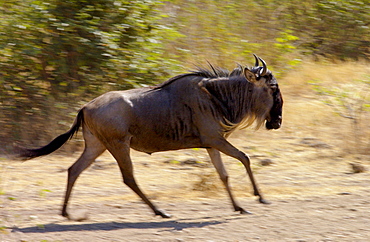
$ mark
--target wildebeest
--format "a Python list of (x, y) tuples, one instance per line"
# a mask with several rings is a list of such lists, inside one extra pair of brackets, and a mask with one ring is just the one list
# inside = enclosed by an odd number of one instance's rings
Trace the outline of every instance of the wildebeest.
[(57, 137), (46, 146), (36, 149), (19, 148), (18, 155), (24, 159), (30, 159), (51, 153), (58, 149), (82, 127), (83, 136), (85, 141), (85, 147), (81, 156), (68, 170), (68, 182), (62, 212), (62, 216), (68, 217), (67, 208), (68, 201), (74, 184), (79, 175), (94, 162), (97, 157), (107, 150), (111, 153), (118, 163), (125, 184), (131, 188), (156, 214), (166, 218), (170, 216), (156, 207), (145, 195), (138, 186), (133, 175), (133, 167), (130, 156), (130, 148), (150, 154), (155, 152), (191, 148), (206, 148), (212, 162), (225, 186), (235, 210), (241, 213), (250, 213), (241, 207), (234, 199), (228, 183), (228, 175), (222, 162), (220, 152), (235, 158), (242, 162), (247, 171), (254, 190), (254, 195), (259, 196), (260, 203), (267, 203), (260, 193), (252, 173), (249, 157), (229, 143), (226, 139), (234, 130), (252, 125), (255, 121), (257, 129), (265, 123), (266, 129), (277, 129), (281, 126), (283, 101), (276, 79), (268, 69), (264, 61), (255, 55), (255, 65), (251, 68), (239, 66), (231, 72), (210, 65), (210, 68), (199, 68), (194, 71), (176, 76), (154, 87), (147, 87), (122, 91), (114, 91), (103, 94), (81, 108), (70, 130)]

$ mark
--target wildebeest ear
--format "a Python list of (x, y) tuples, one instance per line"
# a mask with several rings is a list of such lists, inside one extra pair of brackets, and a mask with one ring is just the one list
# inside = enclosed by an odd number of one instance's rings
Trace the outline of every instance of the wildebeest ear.
[(244, 75), (247, 80), (252, 83), (256, 83), (257, 82), (257, 78), (256, 74), (251, 71), (246, 67), (244, 69)]

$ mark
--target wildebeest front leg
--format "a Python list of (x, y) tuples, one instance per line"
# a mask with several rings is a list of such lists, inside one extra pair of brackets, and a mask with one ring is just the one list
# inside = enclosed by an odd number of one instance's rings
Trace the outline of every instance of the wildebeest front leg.
[(107, 145), (108, 149), (117, 161), (123, 178), (124, 183), (134, 191), (150, 208), (154, 211), (155, 215), (159, 215), (164, 218), (170, 218), (170, 215), (156, 208), (156, 207), (146, 196), (141, 190), (138, 186), (135, 180), (133, 172), (133, 167), (132, 162), (130, 156), (130, 150), (129, 137), (125, 141), (117, 140), (111, 142)]
[(220, 151), (225, 154), (237, 159), (243, 164), (247, 171), (247, 173), (251, 181), (253, 187), (254, 193), (254, 195), (259, 197), (259, 202), (265, 204), (269, 204), (269, 202), (264, 199), (258, 188), (254, 177), (250, 166), (250, 160), (248, 156), (244, 153), (240, 151), (227, 141), (226, 139), (220, 138), (220, 139), (216, 141), (212, 141), (212, 147)]
[(207, 151), (210, 157), (212, 162), (216, 169), (220, 177), (220, 178), (224, 184), (228, 193), (235, 211), (239, 211), (241, 213), (250, 213), (250, 212), (245, 210), (241, 207), (238, 204), (235, 200), (231, 191), (228, 180), (228, 175), (221, 158), (220, 152), (217, 150), (212, 148), (208, 148)]

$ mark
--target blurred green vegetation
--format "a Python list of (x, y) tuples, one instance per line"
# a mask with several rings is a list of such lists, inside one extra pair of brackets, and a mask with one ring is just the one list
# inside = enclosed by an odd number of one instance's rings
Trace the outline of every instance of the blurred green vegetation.
[(106, 91), (132, 88), (158, 83), (194, 64), (203, 64), (206, 60), (227, 68), (232, 68), (236, 62), (253, 64), (251, 53), (256, 53), (267, 61), (270, 68), (280, 75), (297, 65), (305, 56), (318, 58), (322, 55), (326, 58), (343, 60), (350, 59), (370, 59), (370, 42), (369, 17), (370, 5), (368, 0), (341, 0), (337, 1), (315, 0), (300, 1), (254, 0), (247, 1), (235, 0), (220, 1), (214, 0), (174, 0), (170, 1), (138, 0), (129, 1), (123, 0), (5, 0), (0, 2), (0, 146), (3, 147), (11, 141), (25, 140), (37, 145), (68, 129), (77, 110), (87, 101)]

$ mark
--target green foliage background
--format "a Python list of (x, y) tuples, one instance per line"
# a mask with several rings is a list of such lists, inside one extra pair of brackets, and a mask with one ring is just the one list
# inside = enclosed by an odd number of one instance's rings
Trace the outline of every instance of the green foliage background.
[(368, 0), (341, 0), (337, 1), (315, 0), (300, 1), (254, 0), (249, 1), (233, 0), (222, 1), (212, 0), (174, 0), (170, 1), (140, 0), (129, 1), (121, 0), (5, 0), (0, 3), (0, 144), (3, 148), (11, 142), (23, 140), (37, 145), (68, 129), (77, 110), (87, 101), (103, 92), (155, 84), (195, 64), (204, 64), (206, 60), (230, 69), (236, 62), (252, 64), (251, 53), (256, 53), (267, 61), (269, 65), (278, 75), (282, 75), (301, 61), (306, 56), (319, 58), (321, 56), (332, 59), (370, 59), (370, 42), (369, 19), (370, 6)]

